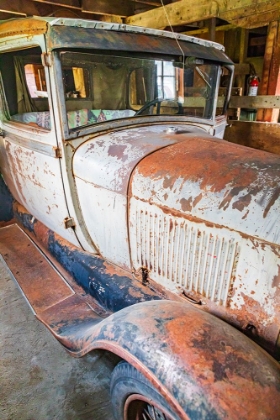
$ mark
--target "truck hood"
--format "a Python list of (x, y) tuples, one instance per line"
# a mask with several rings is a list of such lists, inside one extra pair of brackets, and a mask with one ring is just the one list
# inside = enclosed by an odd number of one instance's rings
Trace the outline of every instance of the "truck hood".
[(280, 207), (280, 157), (266, 152), (250, 149), (205, 135), (194, 136), (190, 133), (183, 133), (177, 132), (174, 136), (177, 142), (146, 157), (138, 165), (131, 180), (131, 195), (139, 199), (188, 217), (196, 218), (221, 227), (226, 227), (246, 235), (253, 236), (278, 245), (280, 241), (280, 225), (279, 221)]
[(173, 126), (155, 125), (153, 126), (132, 128), (100, 135), (83, 143), (77, 150), (74, 157), (73, 165), (73, 169), (75, 177), (98, 186), (118, 193), (127, 195), (130, 176), (136, 165), (146, 156), (160, 149), (172, 144), (185, 140), (185, 136), (176, 134), (183, 133), (190, 135), (194, 138), (206, 132), (197, 126)]

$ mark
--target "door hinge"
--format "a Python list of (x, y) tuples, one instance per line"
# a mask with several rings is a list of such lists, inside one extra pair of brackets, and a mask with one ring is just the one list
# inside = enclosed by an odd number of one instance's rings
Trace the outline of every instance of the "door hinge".
[(62, 152), (60, 148), (58, 147), (53, 147), (54, 152), (55, 154), (55, 158), (62, 158)]
[(51, 67), (53, 63), (52, 62), (52, 57), (50, 53), (42, 53), (41, 56), (42, 65), (45, 67)]
[(73, 217), (67, 217), (65, 218), (64, 219), (64, 225), (65, 229), (67, 229), (72, 228), (76, 226), (75, 221)]

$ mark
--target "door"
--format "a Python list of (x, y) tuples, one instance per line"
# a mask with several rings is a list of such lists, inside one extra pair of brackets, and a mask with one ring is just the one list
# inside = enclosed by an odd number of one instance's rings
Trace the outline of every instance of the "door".
[(37, 219), (58, 234), (75, 245), (79, 245), (73, 228), (66, 229), (63, 220), (69, 216), (61, 173), (61, 159), (58, 152), (54, 110), (51, 105), (50, 76), (47, 67), (42, 66), (41, 57), (42, 50), (38, 47), (33, 47), (1, 54), (0, 66), (1, 74), (1, 125), (2, 130), (0, 140), (0, 167), (5, 181), (16, 200), (20, 203)]

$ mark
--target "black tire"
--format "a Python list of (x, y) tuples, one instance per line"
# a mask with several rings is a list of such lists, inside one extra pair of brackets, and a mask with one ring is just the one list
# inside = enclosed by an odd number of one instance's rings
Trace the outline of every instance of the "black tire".
[(112, 374), (111, 383), (111, 399), (114, 411), (115, 420), (177, 420), (179, 419), (168, 405), (166, 401), (141, 373), (127, 362), (120, 362), (115, 368)]

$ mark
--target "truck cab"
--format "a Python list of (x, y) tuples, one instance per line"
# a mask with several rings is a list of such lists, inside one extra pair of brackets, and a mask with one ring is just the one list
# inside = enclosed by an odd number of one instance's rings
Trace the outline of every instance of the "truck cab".
[[(280, 292), (279, 285), (280, 247), (279, 200), (280, 160), (278, 156), (232, 144), (223, 139), (234, 68), (221, 45), (183, 35), (124, 25), (60, 18), (30, 18), (0, 23), (0, 87), (1, 99), (0, 168), (4, 181), (14, 200), (13, 215), (23, 235), (35, 242), (57, 270), (56, 261), (82, 290), (45, 307), (49, 289), (55, 295), (57, 288), (46, 283), (39, 299), (45, 310), (33, 308), (38, 317), (73, 355), (80, 356), (97, 348), (111, 351), (124, 360), (113, 375), (112, 394), (116, 407), (116, 419), (152, 418), (152, 410), (164, 419), (195, 418), (278, 418), (280, 385), (279, 368), (272, 356), (277, 359), (280, 346)], [(256, 385), (256, 395), (251, 399), (252, 417), (243, 407), (239, 417), (234, 417), (235, 405), (228, 399), (229, 389), (238, 394), (237, 401), (242, 407), (244, 383)], [(118, 384), (123, 377), (129, 377), (130, 384), (120, 401)], [(32, 306), (33, 286), (20, 284)], [(95, 301), (85, 307), (84, 294)], [(263, 370), (254, 381), (260, 363)], [(174, 374), (170, 374), (170, 366), (177, 366)], [(3, 239), (10, 228), (4, 227)], [(258, 342), (270, 355), (259, 349)], [(224, 392), (215, 388), (224, 385)]]

